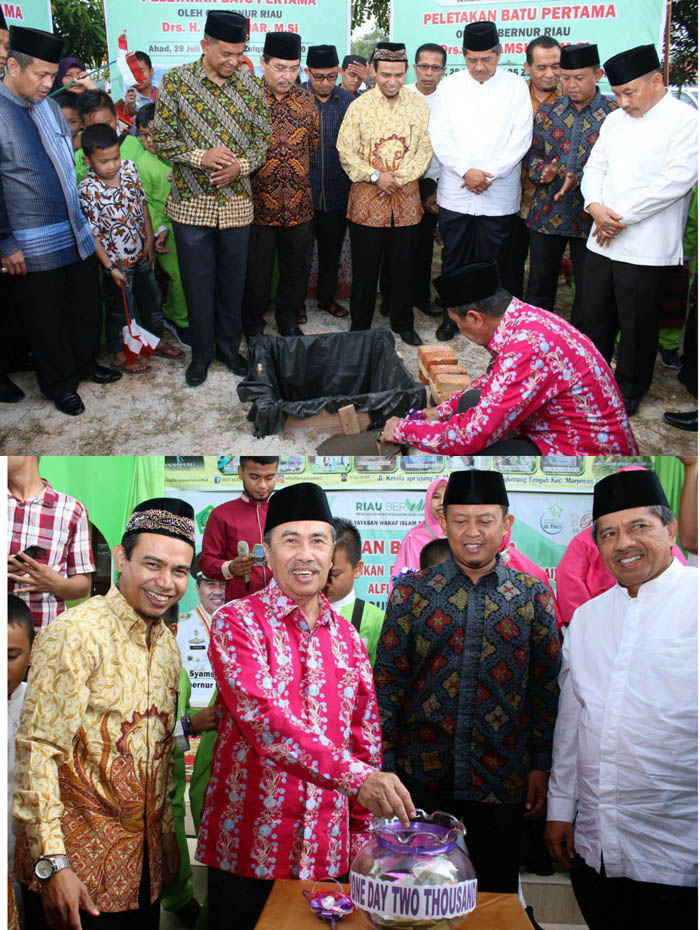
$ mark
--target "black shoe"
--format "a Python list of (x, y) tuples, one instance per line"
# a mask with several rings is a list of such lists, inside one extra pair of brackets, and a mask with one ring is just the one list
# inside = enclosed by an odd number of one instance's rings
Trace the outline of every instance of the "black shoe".
[(215, 358), (224, 363), (229, 370), (234, 374), (238, 376), (245, 377), (248, 373), (248, 363), (246, 359), (238, 353), (233, 358), (230, 362), (224, 358), (221, 354), (217, 352)]
[(642, 398), (631, 399), (623, 396), (622, 398), (628, 417), (632, 417), (636, 412), (638, 408)]
[(190, 349), (191, 345), (189, 331), (189, 327), (181, 327), (169, 320), (165, 319), (163, 321), (163, 326), (169, 330), (174, 336), (176, 340), (182, 348)]
[(208, 365), (191, 363), (188, 367), (185, 374), (186, 382), (189, 386), (198, 386), (206, 381), (208, 373)]
[(21, 400), (25, 397), (25, 393), (16, 385), (11, 380), (6, 374), (0, 377), (0, 402), (5, 403), (15, 403)]
[(414, 329), (408, 329), (410, 330), (401, 331), (396, 333), (403, 342), (408, 345), (419, 346), (423, 344), (422, 339)]
[(437, 340), (442, 342), (451, 340), (456, 334), (458, 330), (457, 326), (449, 319), (442, 322), (436, 331), (436, 336)]
[(93, 370), (87, 378), (97, 384), (106, 384), (115, 382), (122, 377), (122, 373), (113, 369), (98, 365), (97, 364)]
[(663, 417), (664, 421), (670, 425), (681, 430), (698, 432), (698, 410), (684, 412), (664, 412)]
[(55, 400), (55, 406), (59, 411), (68, 415), (75, 416), (82, 414), (86, 408), (83, 403), (77, 392), (70, 392)]
[(388, 298), (383, 298), (380, 304), (380, 314), (385, 317), (389, 317), (390, 313), (389, 302)]
[(662, 365), (667, 368), (675, 370), (680, 370), (682, 366), (681, 360), (676, 350), (669, 350), (659, 347), (659, 353)]
[(435, 317), (442, 316), (442, 309), (438, 307), (428, 299), (417, 301), (414, 305), (415, 308), (428, 316)]
[(283, 337), (296, 336), (301, 336), (305, 335), (298, 325), (288, 330), (279, 330), (279, 335)]
[(197, 900), (193, 897), (182, 907), (174, 912), (182, 925), (190, 930), (194, 930), (201, 911), (201, 906)]

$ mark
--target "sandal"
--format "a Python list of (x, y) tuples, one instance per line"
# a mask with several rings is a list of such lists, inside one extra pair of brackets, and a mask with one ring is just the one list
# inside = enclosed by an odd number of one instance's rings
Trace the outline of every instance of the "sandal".
[(339, 318), (344, 318), (348, 316), (348, 308), (335, 302), (334, 302), (329, 305), (324, 307), (320, 307), (320, 309), (325, 310), (334, 317)]
[[(144, 361), (143, 367), (134, 367), (127, 361), (118, 363), (116, 362), (112, 362), (111, 367), (116, 370), (125, 373), (134, 375), (146, 372), (151, 370), (151, 366)], [(133, 365), (139, 365), (136, 361)]]
[(176, 359), (181, 358), (184, 354), (184, 350), (165, 341), (161, 340), (154, 350), (153, 354), (157, 356), (169, 359)]

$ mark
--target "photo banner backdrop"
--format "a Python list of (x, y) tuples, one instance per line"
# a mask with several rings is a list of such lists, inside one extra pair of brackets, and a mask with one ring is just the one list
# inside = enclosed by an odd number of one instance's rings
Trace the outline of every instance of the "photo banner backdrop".
[[(198, 59), (201, 53), (200, 46), (208, 9), (216, 9), (241, 13), (250, 20), (250, 33), (246, 53), (260, 75), (259, 61), (267, 32), (290, 31), (300, 34), (302, 41), (302, 66), (309, 45), (332, 44), (337, 47), (340, 60), (350, 49), (350, 0), (223, 0), (146, 0), (104, 0), (105, 17), (110, 61), (118, 57), (119, 38), (125, 33), (128, 51), (144, 51), (151, 57), (155, 71), (154, 83), (157, 87), (163, 73), (175, 66)], [(114, 66), (111, 70), (113, 99), (123, 96), (122, 78)]]
[(0, 4), (4, 13), (8, 26), (13, 25), (39, 29), (46, 31), (53, 31), (50, 0), (16, 0), (16, 2), (7, 2), (0, 0)]
[[(495, 22), (501, 36), (502, 54), (499, 66), (524, 76), (525, 48), (532, 39), (541, 34), (551, 35), (563, 45), (585, 43), (598, 44), (601, 62), (621, 51), (642, 44), (655, 44), (661, 58), (666, 17), (666, 0), (616, 0), (612, 2), (590, 2), (574, 3), (555, 0), (506, 0), (502, 3), (485, 0), (391, 0), (391, 38), (405, 43), (412, 63), (416, 47), (427, 42), (434, 42), (444, 47), (447, 53), (447, 74), (465, 68), (462, 41), (464, 27), (473, 21), (490, 20)], [(605, 77), (599, 85), (605, 94), (611, 91)]]

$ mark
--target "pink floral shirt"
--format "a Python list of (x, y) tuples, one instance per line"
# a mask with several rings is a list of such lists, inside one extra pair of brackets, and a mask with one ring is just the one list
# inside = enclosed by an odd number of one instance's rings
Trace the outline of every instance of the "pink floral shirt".
[(92, 168), (88, 168), (87, 176), (78, 185), (81, 205), (95, 238), (100, 242), (112, 263), (121, 261), (122, 266), (134, 264), (142, 255), (146, 235), (145, 220), (146, 199), (136, 164), (128, 160), (123, 160), (120, 169), (120, 184), (116, 187), (109, 187), (95, 173)]
[(488, 348), (494, 358), (486, 374), (472, 382), (471, 389), (481, 390), (479, 403), (465, 413), (457, 414), (458, 393), (438, 407), (440, 421), (400, 420), (394, 430), (394, 440), (432, 453), (455, 454), (476, 453), (510, 433), (531, 439), (544, 454), (639, 454), (617, 384), (609, 367), (590, 339), (557, 315), (524, 303), (514, 298), (505, 312)]
[(217, 683), (218, 735), (205, 799), (196, 860), (246, 877), (315, 879), (343, 874), (348, 869), (351, 833), (354, 851), (365, 838), (370, 813), (355, 803), (356, 794), (369, 773), (381, 767), (381, 733), (371, 667), (363, 643), (351, 624), (331, 609), (325, 596), (319, 594), (320, 616), (312, 632), (298, 606), (272, 581), (265, 589), (243, 599), (229, 602), (213, 616), (209, 654)]

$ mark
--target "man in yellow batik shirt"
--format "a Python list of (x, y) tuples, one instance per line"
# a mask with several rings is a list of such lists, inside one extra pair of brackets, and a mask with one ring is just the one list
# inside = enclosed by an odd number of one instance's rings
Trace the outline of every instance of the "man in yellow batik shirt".
[(161, 887), (172, 880), (179, 865), (170, 798), (174, 785), (171, 760), (181, 662), (176, 641), (161, 619), (186, 591), (194, 548), (194, 514), (191, 505), (176, 499), (156, 498), (137, 505), (112, 556), (119, 579), (105, 596), (96, 596), (62, 614), (35, 640), (30, 674), (16, 741), (15, 787), (11, 814), (18, 822), (15, 866), (22, 889), (26, 926), (33, 929), (92, 930), (107, 924), (111, 930), (157, 930)]
[(348, 205), (353, 272), (350, 308), (352, 330), (370, 329), (372, 321), (382, 258), (389, 263), (392, 283), (389, 310), (391, 329), (407, 344), (420, 346), (421, 340), (414, 328), (412, 278), (406, 271), (413, 259), (418, 227), (423, 214), (418, 182), (430, 163), (432, 152), (428, 131), (430, 110), (423, 97), (404, 88), (408, 64), (405, 45), (400, 43), (379, 42), (373, 54), (372, 65), (377, 87), (365, 93), (348, 108), (338, 135), (337, 146), (342, 166), (352, 182)]

